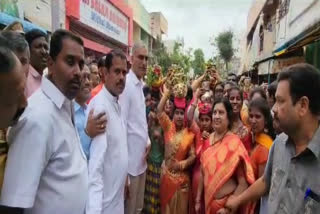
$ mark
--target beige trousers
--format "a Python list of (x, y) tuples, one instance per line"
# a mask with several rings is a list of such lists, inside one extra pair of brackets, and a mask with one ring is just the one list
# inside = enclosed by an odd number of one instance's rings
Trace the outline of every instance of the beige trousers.
[(129, 193), (129, 200), (128, 198), (125, 202), (125, 214), (141, 214), (143, 209), (144, 203), (145, 181), (146, 183), (146, 172), (144, 172), (144, 173), (138, 176), (133, 176), (129, 175), (130, 180)]

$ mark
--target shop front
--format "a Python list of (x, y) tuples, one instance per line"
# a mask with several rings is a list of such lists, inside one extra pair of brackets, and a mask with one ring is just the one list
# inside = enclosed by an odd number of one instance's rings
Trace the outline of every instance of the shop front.
[[(21, 0), (14, 0), (16, 1), (10, 0), (1, 0), (0, 3), (0, 30), (7, 26), (16, 21), (20, 22), (23, 26), (25, 32), (27, 32), (35, 28), (44, 31), (42, 32), (47, 32), (48, 29), (44, 27), (38, 23), (34, 23), (32, 19), (29, 19), (28, 13), (29, 11), (29, 6), (27, 9), (26, 4), (26, 2)], [(28, 4), (32, 6), (33, 6), (33, 2), (32, 2)]]
[(85, 50), (87, 56), (94, 56), (97, 58), (113, 49), (122, 49), (127, 55), (132, 45), (132, 31), (133, 27), (132, 14), (132, 10), (120, 0), (66, 0), (66, 29), (67, 29), (81, 36), (84, 42)]

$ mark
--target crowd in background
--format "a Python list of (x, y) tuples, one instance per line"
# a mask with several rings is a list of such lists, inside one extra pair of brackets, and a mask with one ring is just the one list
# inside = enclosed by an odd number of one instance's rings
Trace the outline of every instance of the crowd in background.
[(180, 214), (275, 213), (320, 213), (320, 133), (319, 124), (320, 102), (320, 72), (309, 64), (296, 64), (280, 72), (276, 81), (258, 86), (252, 85), (250, 77), (229, 74), (226, 80), (222, 79), (214, 67), (208, 68), (198, 79), (177, 83), (171, 87), (165, 82), (172, 82), (170, 71), (157, 88), (146, 84), (149, 55), (144, 43), (135, 43), (130, 60), (121, 50), (112, 50), (96, 62), (86, 64), (82, 38), (68, 31), (59, 29), (53, 33), (49, 42), (47, 33), (35, 29), (26, 33), (15, 23), (13, 29), (7, 29), (0, 33), (0, 183), (0, 213), (30, 213), (34, 214), (53, 213), (71, 214), (144, 213)]

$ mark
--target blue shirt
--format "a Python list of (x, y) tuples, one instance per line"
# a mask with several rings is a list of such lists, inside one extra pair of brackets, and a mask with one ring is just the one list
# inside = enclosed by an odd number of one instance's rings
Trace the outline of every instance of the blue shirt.
[(77, 102), (73, 101), (74, 105), (75, 119), (75, 123), (77, 130), (79, 134), (80, 139), (83, 150), (88, 160), (89, 160), (90, 148), (91, 142), (91, 138), (85, 133), (86, 123), (87, 123), (86, 116), (86, 111), (87, 107), (86, 106), (84, 107), (80, 106)]

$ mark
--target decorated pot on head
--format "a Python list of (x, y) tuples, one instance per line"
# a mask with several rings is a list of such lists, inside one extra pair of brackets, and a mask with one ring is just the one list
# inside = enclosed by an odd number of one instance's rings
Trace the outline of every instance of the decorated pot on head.
[(214, 87), (218, 82), (218, 80), (216, 76), (217, 72), (216, 67), (211, 61), (208, 61), (206, 64), (206, 71), (205, 69), (206, 75), (204, 81), (210, 81), (211, 86)]
[(166, 87), (171, 90), (175, 98), (182, 98), (186, 97), (187, 93), (187, 82), (188, 80), (186, 75), (184, 72), (184, 71), (180, 66), (173, 64), (169, 69), (168, 71), (166, 83)]
[(184, 83), (179, 83), (175, 85), (174, 85), (172, 90), (174, 97), (178, 98), (182, 98), (186, 97), (187, 93), (187, 85)]
[(177, 65), (173, 64), (168, 70), (168, 72), (166, 80), (166, 87), (172, 90), (174, 86), (178, 84), (178, 83), (182, 83), (187, 84), (187, 80), (188, 80), (186, 75), (181, 67)]
[(162, 85), (163, 83), (163, 79), (162, 70), (160, 66), (159, 65), (155, 65), (152, 67), (150, 66), (148, 67), (147, 76), (146, 82), (148, 86), (155, 89), (159, 89)]

